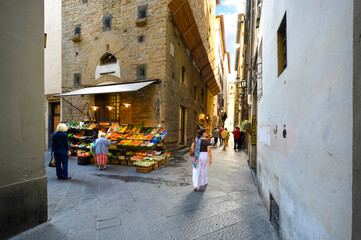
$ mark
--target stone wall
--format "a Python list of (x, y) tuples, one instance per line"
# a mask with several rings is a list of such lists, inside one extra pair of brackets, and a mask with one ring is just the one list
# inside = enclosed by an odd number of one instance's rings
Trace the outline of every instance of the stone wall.
[[(100, 58), (107, 52), (111, 53), (118, 59), (120, 67), (120, 78), (115, 81), (124, 82), (136, 82), (136, 64), (147, 64), (147, 79), (161, 79), (162, 83), (149, 86), (142, 90), (146, 97), (135, 94), (121, 94), (125, 98), (132, 97), (132, 122), (144, 122), (153, 125), (162, 124), (169, 130), (166, 139), (166, 145), (170, 148), (178, 147), (179, 131), (179, 109), (181, 105), (187, 109), (186, 139), (189, 141), (194, 138), (199, 114), (206, 111), (207, 88), (192, 58), (182, 42), (176, 27), (172, 24), (169, 14), (168, 4), (171, 0), (147, 1), (137, 1), (133, 0), (119, 1), (90, 1), (86, 3), (79, 1), (63, 1), (63, 46), (62, 51), (63, 59), (63, 74), (62, 85), (63, 93), (88, 86), (94, 86), (106, 80), (105, 76), (95, 80), (95, 70)], [(214, 16), (214, 3), (205, 8), (205, 1), (190, 1), (196, 18), (200, 24), (199, 27), (204, 40), (207, 45), (206, 49), (210, 49), (214, 46), (213, 36), (214, 28), (210, 21)], [(62, 100), (62, 115), (64, 121), (83, 120), (82, 114), (67, 103)], [(94, 104), (94, 96), (75, 96), (64, 98), (81, 109), (85, 106)], [(147, 22), (145, 26), (137, 26), (136, 22), (138, 5), (148, 3)], [(74, 29), (76, 24), (81, 24), (81, 41), (75, 43), (71, 39), (74, 35)], [(102, 26), (103, 16), (112, 15), (111, 24), (111, 30), (103, 31)], [(81, 86), (74, 88), (73, 79), (73, 73), (81, 73)], [(182, 66), (186, 68), (185, 83), (181, 81)], [(145, 35), (145, 41), (141, 43), (137, 42), (140, 35)], [(200, 101), (202, 88), (204, 93), (204, 102)], [(160, 107), (159, 112), (152, 109), (159, 103)], [(174, 50), (174, 56), (171, 55), (170, 47), (172, 43)], [(195, 99), (194, 87), (197, 88), (197, 99)], [(209, 13), (203, 17), (206, 8)]]

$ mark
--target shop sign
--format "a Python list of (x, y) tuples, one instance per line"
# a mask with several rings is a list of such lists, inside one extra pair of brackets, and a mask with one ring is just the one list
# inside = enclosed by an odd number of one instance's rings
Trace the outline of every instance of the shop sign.
[(253, 115), (252, 117), (252, 121), (251, 136), (251, 143), (252, 145), (256, 145), (257, 141), (257, 115)]

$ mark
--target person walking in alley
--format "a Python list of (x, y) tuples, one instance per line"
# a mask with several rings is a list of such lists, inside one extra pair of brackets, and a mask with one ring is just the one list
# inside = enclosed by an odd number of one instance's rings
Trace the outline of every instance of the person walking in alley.
[(226, 148), (228, 144), (229, 137), (229, 133), (226, 127), (222, 132), (221, 136), (223, 140), (223, 150), (226, 150)]
[[(208, 168), (208, 164), (211, 165), (212, 163), (212, 159), (210, 142), (205, 138), (206, 136), (206, 131), (205, 129), (201, 129), (197, 131), (197, 136), (195, 140), (192, 145), (192, 149), (194, 153), (194, 157), (192, 165), (193, 165), (193, 181), (194, 191), (198, 191), (199, 187), (199, 183), (202, 186), (207, 186), (208, 182), (207, 177)], [(201, 177), (201, 182), (200, 180)]]
[(219, 134), (220, 138), (219, 136), (220, 143), (220, 147), (221, 146), (223, 145), (223, 140), (221, 136), (222, 132), (223, 132), (223, 128), (221, 127), (219, 130)]
[(106, 169), (106, 165), (108, 156), (108, 147), (110, 146), (110, 142), (105, 137), (106, 134), (103, 132), (101, 133), (100, 134), (100, 138), (97, 139), (95, 143), (95, 152), (99, 170), (101, 170)]
[(54, 152), (54, 156), (56, 164), (56, 170), (57, 178), (60, 180), (67, 180), (72, 178), (68, 176), (68, 156), (71, 154), (69, 150), (68, 141), (67, 126), (64, 124), (60, 123), (57, 127), (57, 131), (52, 135), (52, 152)]
[(219, 132), (217, 128), (216, 127), (213, 131), (214, 144), (214, 148), (217, 148), (218, 140), (219, 136)]
[(234, 137), (234, 151), (238, 150), (239, 151), (240, 151), (241, 145), (241, 133), (238, 126), (237, 128), (236, 126), (236, 128), (233, 133)]

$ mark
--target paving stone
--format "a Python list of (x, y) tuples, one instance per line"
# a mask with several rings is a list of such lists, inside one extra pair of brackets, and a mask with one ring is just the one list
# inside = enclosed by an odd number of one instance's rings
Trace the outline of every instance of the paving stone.
[(172, 235), (175, 239), (194, 239), (203, 235), (205, 235), (213, 232), (223, 228), (223, 227), (231, 225), (242, 220), (244, 220), (234, 214), (229, 212), (227, 213), (221, 214), (216, 216), (199, 221), (193, 222), (182, 227), (170, 231)]
[(147, 226), (150, 233), (154, 235), (155, 234), (161, 233), (180, 227), (185, 225), (190, 222), (189, 221), (184, 215), (180, 214), (181, 215), (178, 215), (170, 217), (160, 220), (156, 220), (148, 223)]
[[(250, 230), (246, 227), (240, 223), (241, 224), (237, 224), (227, 227), (226, 227), (218, 231), (204, 236), (198, 239), (203, 240), (217, 240), (221, 239), (234, 240), (241, 240), (239, 239), (245, 240), (249, 240), (254, 239), (252, 235), (250, 235)], [(264, 238), (266, 239), (268, 240), (268, 238)]]
[(121, 227), (120, 226), (116, 226), (114, 227), (102, 229), (97, 231), (97, 239), (100, 240), (121, 240), (125, 239), (123, 231)]
[(198, 239), (265, 239), (276, 240), (277, 236), (268, 220), (267, 212), (254, 184), (244, 154), (231, 151), (224, 151), (213, 150), (214, 163), (209, 169), (209, 186), (202, 192), (194, 192), (191, 185), (183, 186), (177, 184), (181, 182), (191, 183), (191, 173), (192, 169), (189, 158), (185, 155), (185, 160), (176, 160), (177, 164), (166, 165), (161, 169), (150, 174), (136, 173), (133, 168), (114, 165), (110, 165), (106, 171), (100, 172), (93, 166), (78, 166), (75, 159), (70, 159), (69, 166), (73, 179), (69, 181), (57, 181), (54, 170), (47, 167), (48, 181), (49, 221), (12, 238), (17, 240), (80, 239), (90, 240), (95, 239)]
[(164, 232), (166, 233), (163, 233), (153, 236), (146, 238), (148, 240), (172, 240), (174, 239), (169, 232)]
[(67, 237), (67, 239), (74, 240), (97, 240), (97, 237), (96, 230), (92, 230), (88, 231), (80, 231), (73, 234), (69, 234)]
[(102, 229), (116, 226), (121, 225), (121, 223), (120, 218), (113, 218), (115, 219), (110, 219), (99, 221), (96, 222), (96, 229), (98, 230)]

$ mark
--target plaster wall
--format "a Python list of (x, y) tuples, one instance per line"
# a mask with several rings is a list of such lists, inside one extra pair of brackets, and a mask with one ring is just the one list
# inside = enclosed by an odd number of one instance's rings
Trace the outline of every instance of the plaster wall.
[(44, 110), (44, 2), (40, 0), (29, 1), (25, 0), (18, 0), (14, 1), (0, 1), (0, 22), (8, 24), (0, 30), (0, 62), (2, 75), (0, 93), (0, 107), (2, 111), (0, 122), (1, 129), (0, 134), (2, 141), (0, 148), (1, 153), (0, 160), (0, 239), (6, 238), (46, 221), (47, 217), (47, 182), (45, 174), (44, 155), (44, 120), (43, 116)]
[(61, 30), (62, 32), (61, 23), (61, 0), (44, 0), (44, 31), (47, 35), (46, 42), (46, 48), (44, 48), (44, 92), (46, 101), (45, 102), (45, 112), (44, 110), (45, 118), (45, 147), (46, 149), (50, 148), (49, 143), (49, 128), (51, 124), (49, 123), (50, 113), (50, 102), (59, 102), (59, 98), (53, 97), (53, 95), (61, 93), (61, 43)]
[(61, 0), (44, 0), (44, 32), (47, 34), (46, 47), (44, 50), (44, 68), (45, 90), (45, 95), (50, 94), (57, 94), (61, 92), (61, 43), (62, 45), (61, 38), (62, 29), (61, 26)]
[(361, 102), (361, 57), (361, 2), (357, 0), (354, 0), (354, 13), (353, 15), (354, 19), (353, 32), (354, 30), (353, 39), (353, 106), (353, 147), (352, 152), (353, 156), (353, 208), (352, 231), (352, 239), (354, 240), (361, 239), (361, 231), (360, 227), (361, 217), (361, 177), (360, 173), (361, 169), (361, 147), (360, 149), (361, 141), (361, 112), (360, 108)]
[[(273, 0), (263, 2), (260, 31), (263, 41), (262, 59), (263, 63), (263, 96), (258, 103), (258, 131), (257, 142), (258, 180), (261, 194), (268, 207), (271, 193), (280, 207), (280, 226), (283, 239), (351, 239), (352, 215), (352, 85), (352, 46), (353, 7), (352, 1), (319, 1)], [(286, 11), (287, 13), (287, 68), (278, 78), (277, 65), (277, 30)]]

